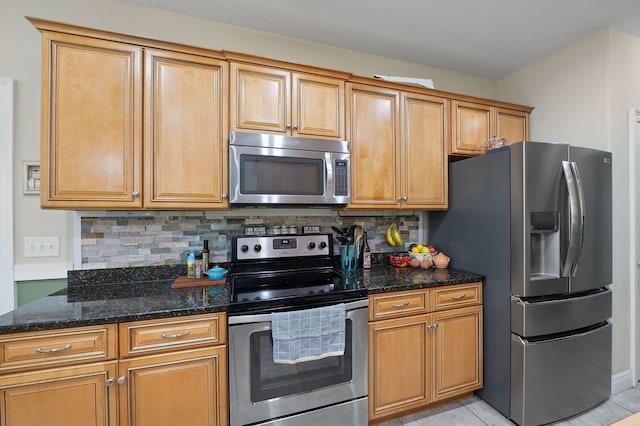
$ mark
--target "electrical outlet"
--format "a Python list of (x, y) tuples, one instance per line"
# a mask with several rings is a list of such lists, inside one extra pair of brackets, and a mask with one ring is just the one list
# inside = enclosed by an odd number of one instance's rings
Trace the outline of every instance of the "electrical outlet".
[(55, 257), (59, 256), (59, 236), (54, 236), (52, 237), (25, 237), (24, 244), (25, 242), (24, 253), (24, 257)]

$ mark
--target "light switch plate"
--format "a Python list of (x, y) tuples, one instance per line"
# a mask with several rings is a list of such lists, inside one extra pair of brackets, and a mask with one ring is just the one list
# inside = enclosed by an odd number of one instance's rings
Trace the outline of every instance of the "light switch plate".
[(54, 236), (52, 237), (25, 237), (24, 257), (55, 257), (59, 256), (59, 236)]

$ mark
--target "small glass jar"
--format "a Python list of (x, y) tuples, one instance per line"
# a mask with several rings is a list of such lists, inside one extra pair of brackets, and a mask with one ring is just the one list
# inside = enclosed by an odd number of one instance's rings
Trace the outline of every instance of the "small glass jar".
[(278, 225), (277, 225), (273, 227), (273, 233), (274, 235), (278, 235), (282, 234), (282, 227)]

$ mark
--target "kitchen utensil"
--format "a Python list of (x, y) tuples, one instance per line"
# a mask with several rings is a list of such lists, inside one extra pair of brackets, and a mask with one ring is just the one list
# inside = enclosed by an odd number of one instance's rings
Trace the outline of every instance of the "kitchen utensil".
[(226, 274), (227, 270), (221, 267), (217, 266), (215, 266), (204, 273), (209, 277), (210, 280), (219, 280), (223, 278)]
[(331, 229), (339, 235), (342, 236), (344, 236), (345, 232), (342, 230), (334, 226), (331, 226)]
[(359, 257), (361, 249), (361, 244), (360, 242), (364, 232), (362, 226), (358, 225), (353, 225), (355, 226), (354, 231), (354, 236), (355, 256), (356, 262)]
[(341, 243), (344, 245), (348, 245), (349, 242), (347, 237), (341, 236), (337, 236), (336, 239)]

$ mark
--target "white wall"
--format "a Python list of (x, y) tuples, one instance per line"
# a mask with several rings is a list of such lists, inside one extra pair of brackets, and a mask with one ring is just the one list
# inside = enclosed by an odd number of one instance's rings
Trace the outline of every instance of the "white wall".
[(640, 105), (640, 39), (611, 28), (605, 28), (513, 74), (498, 82), (498, 93), (501, 98), (535, 106), (531, 119), (531, 140), (567, 142), (577, 145), (611, 151), (613, 159), (613, 366), (613, 374), (624, 373), (631, 368), (631, 348), (630, 344), (631, 306), (629, 271), (631, 266), (627, 255), (631, 241), (629, 233), (628, 170), (627, 110), (631, 107)]
[[(14, 164), (15, 208), (15, 261), (19, 275), (27, 274), (43, 264), (52, 266), (44, 274), (54, 271), (55, 276), (73, 259), (72, 246), (72, 213), (63, 211), (40, 210), (38, 196), (22, 195), (22, 160), (39, 160), (40, 121), (40, 34), (23, 16), (29, 16), (122, 33), (222, 50), (229, 50), (347, 71), (360, 75), (371, 76), (375, 73), (432, 78), (439, 89), (495, 99), (497, 86), (494, 81), (328, 46), (165, 12), (111, 0), (3, 0), (0, 16), (0, 77), (16, 79), (16, 147)], [(23, 258), (23, 241), (26, 236), (60, 235), (61, 256), (57, 258)]]

